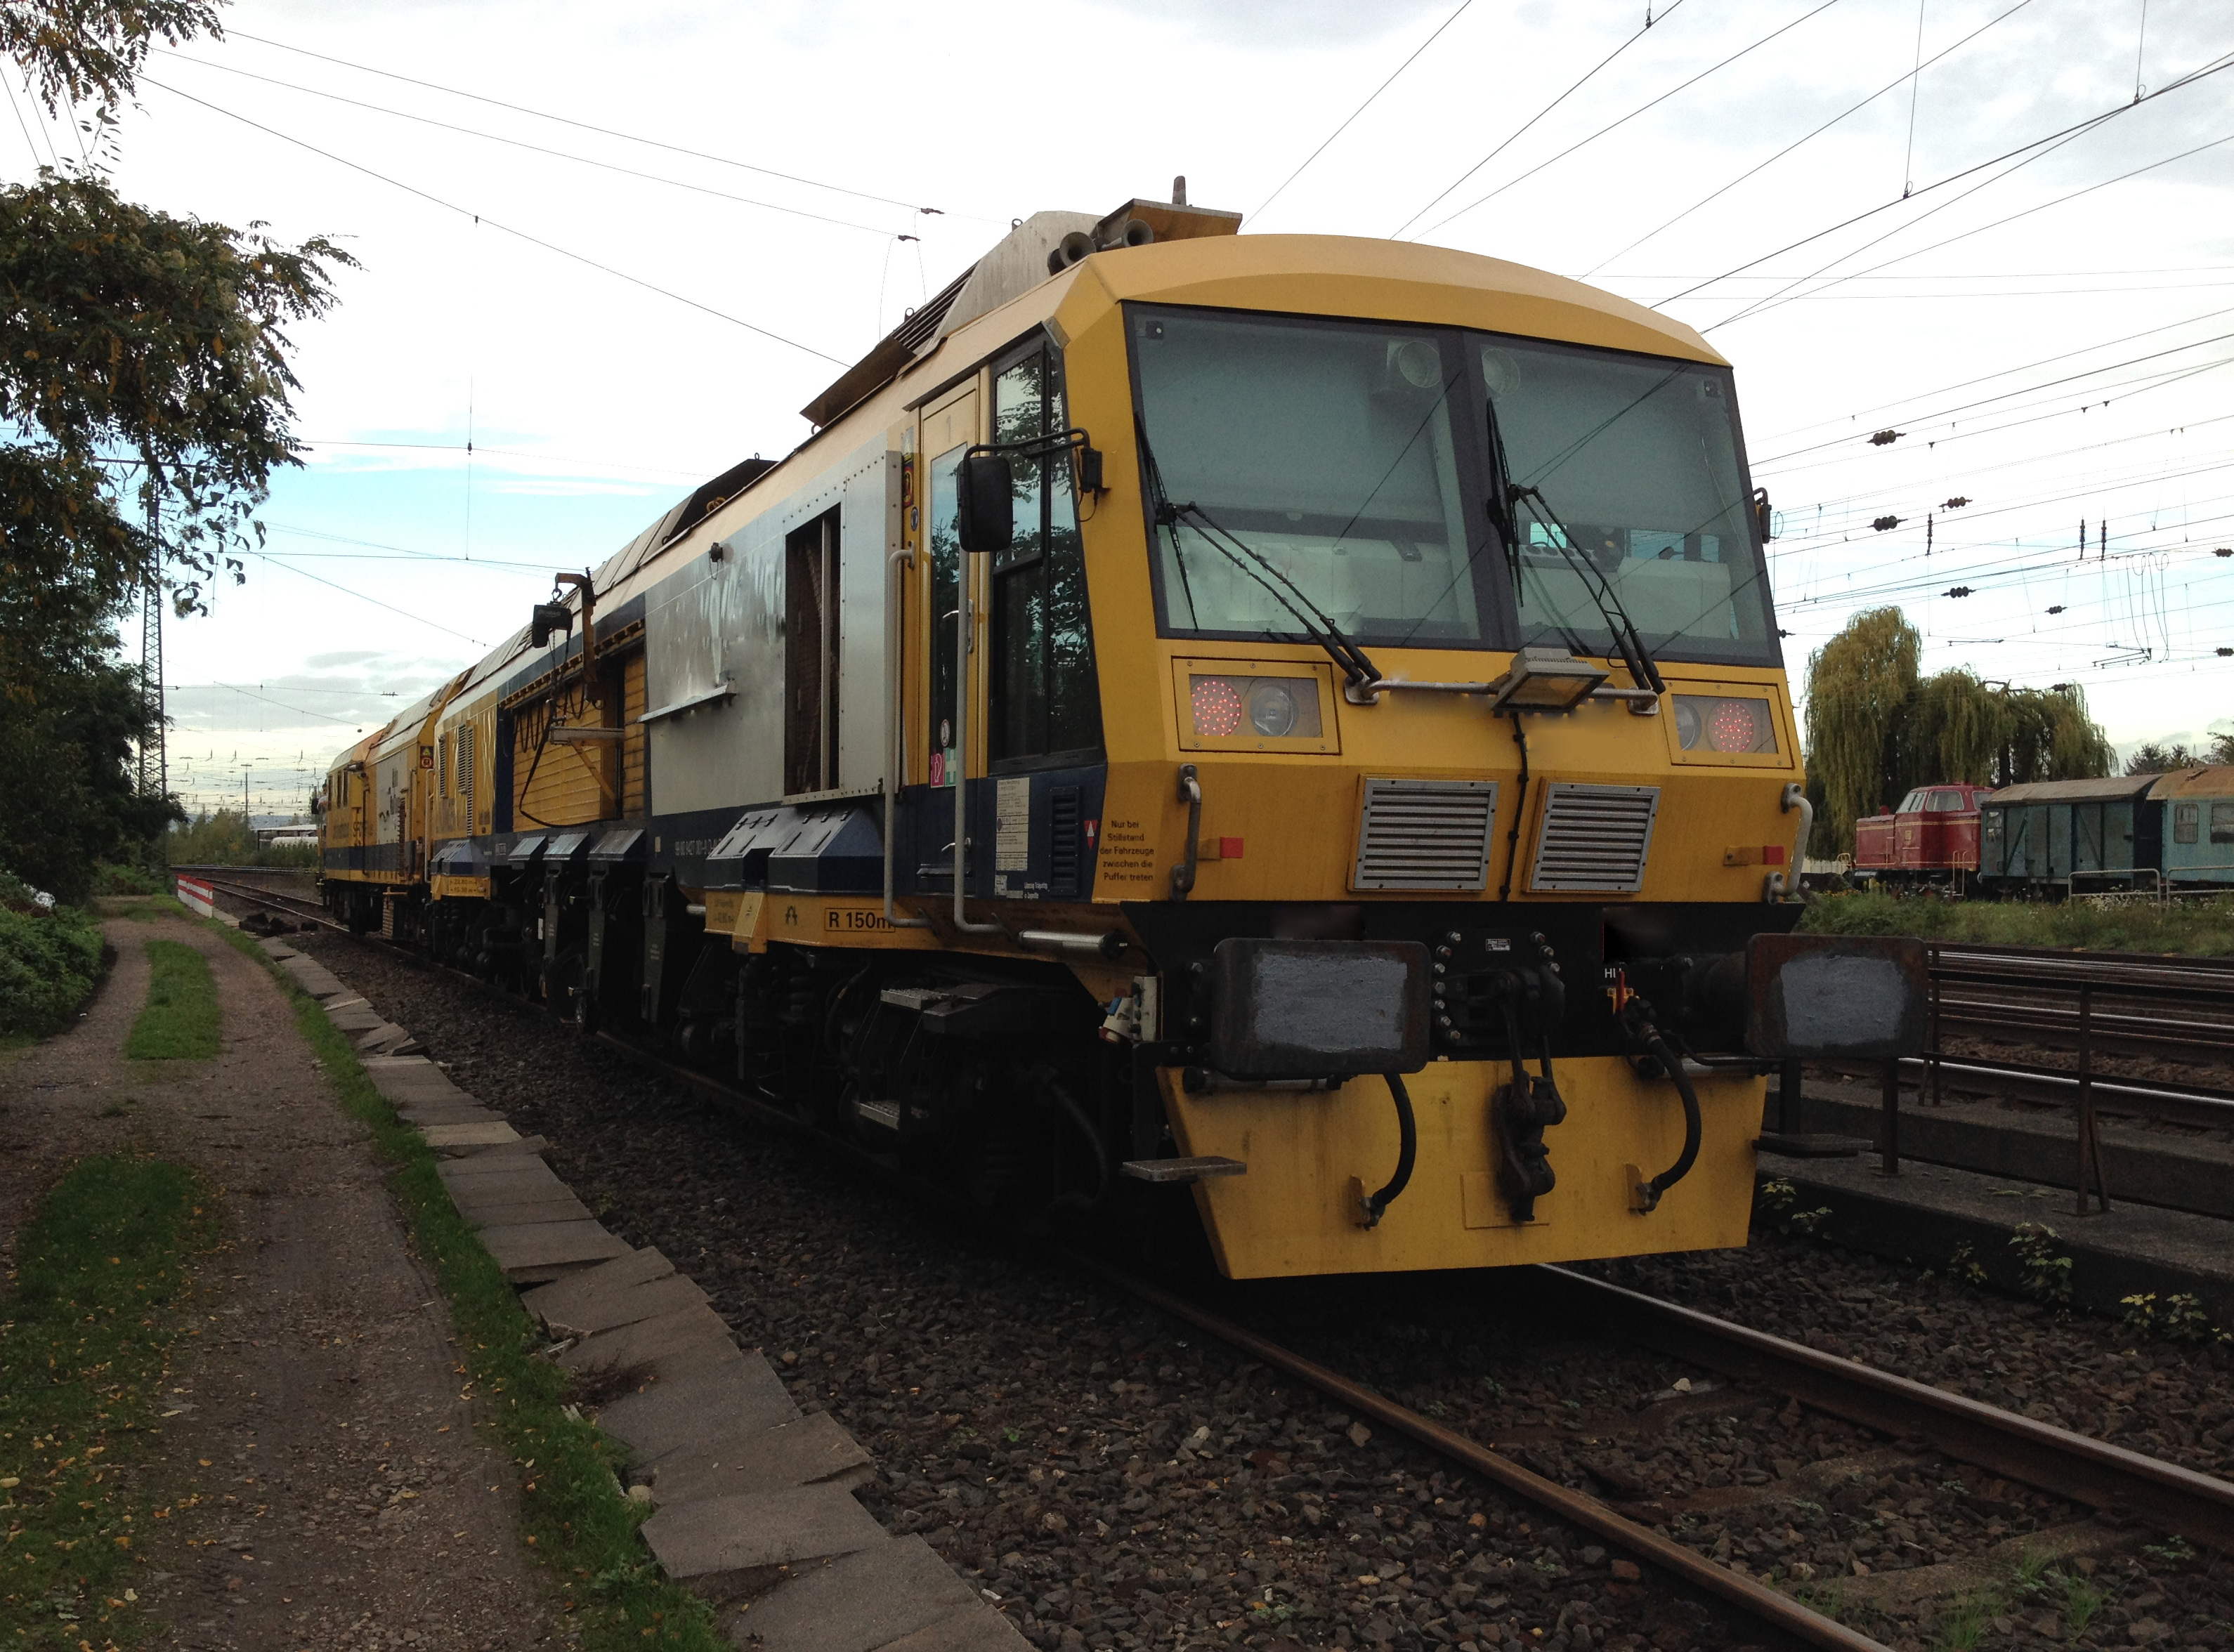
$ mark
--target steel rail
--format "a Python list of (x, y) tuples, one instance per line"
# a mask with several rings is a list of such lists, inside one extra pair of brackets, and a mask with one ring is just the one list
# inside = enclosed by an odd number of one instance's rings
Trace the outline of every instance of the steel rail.
[(173, 871), (190, 871), (214, 890), (255, 904), (265, 905), (316, 923), (330, 929), (345, 931), (347, 926), (327, 912), (321, 903), (308, 898), (271, 889), (212, 877), (199, 869), (173, 867)]
[[(2234, 1021), (2169, 1020), (2160, 1016), (2095, 1011), (2089, 1017), (2088, 1036), (2095, 1048), (2178, 1059), (2185, 1055), (2221, 1058), (2234, 1053)], [(2075, 1046), (2080, 1028), (2076, 1009), (2038, 1002), (2024, 1003), (1948, 996), (1941, 998), (1937, 1013), (1942, 1027), (1987, 1028), (2002, 1031), (2022, 1031), (2031, 1042)]]
[(1485, 1445), (1184, 1298), (1091, 1257), (1065, 1251), (1068, 1263), (1336, 1400), (1349, 1409), (1408, 1437), (1500, 1488), (1603, 1539), (1703, 1594), (1716, 1597), (1755, 1621), (1807, 1645), (1845, 1652), (1884, 1652), (1883, 1645), (1753, 1578), (1739, 1574), (1652, 1528), (1622, 1516), (1599, 1500), (1533, 1472)]
[(2049, 963), (2151, 970), (2234, 976), (2234, 957), (2147, 954), (1933, 941), (1926, 944), (1933, 952), (1979, 963), (2006, 959), (2023, 963)]
[[(1899, 1064), (1903, 1081), (1929, 1087), (1935, 1058), (1943, 1087), (2057, 1105), (2074, 1104), (2079, 1094), (2080, 1075), (2071, 1070), (2027, 1064), (1943, 1056), (1936, 1057), (1902, 1057)], [(2094, 1106), (2100, 1112), (2206, 1128), (2234, 1126), (2234, 1092), (2139, 1081), (2089, 1074)], [(1874, 1075), (1882, 1072), (1881, 1064), (1871, 1063), (1860, 1069)], [(1847, 1072), (1858, 1070), (1850, 1065), (1835, 1061), (1824, 1064)]]
[(2234, 1484), (1904, 1377), (1559, 1268), (1539, 1269), (1578, 1315), (1618, 1335), (1647, 1343), (1676, 1357), (1785, 1393), (1825, 1412), (1898, 1438), (1919, 1437), (1948, 1455), (2064, 1499), (2135, 1517), (2160, 1530), (2234, 1554)]

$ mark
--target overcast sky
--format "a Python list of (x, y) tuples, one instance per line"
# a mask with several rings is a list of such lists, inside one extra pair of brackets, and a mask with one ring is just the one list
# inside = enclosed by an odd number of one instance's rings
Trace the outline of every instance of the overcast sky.
[[(291, 808), (334, 749), (515, 628), (557, 567), (597, 563), (692, 485), (748, 454), (781, 454), (807, 432), (796, 411), (900, 316), (1033, 210), (1104, 211), (1186, 174), (1195, 202), (1244, 211), (1249, 228), (1421, 238), (1584, 277), (1697, 324), (1736, 365), (1752, 458), (1782, 520), (1773, 573), (1796, 690), (1807, 656), (1858, 607), (1897, 600), (1927, 635), (1926, 662), (2024, 684), (2079, 682), (2114, 740), (2190, 739), (2234, 722), (2233, 559), (2234, 342), (2234, 70), (2163, 91), (2234, 50), (2234, 11), (2211, 0), (1686, 0), (1610, 3), (1034, 0), (1029, 4), (425, 4), (258, 0), (230, 8), (228, 42), (154, 56), (123, 139), (122, 188), (169, 211), (336, 238), (361, 259), (332, 317), (297, 332), (306, 467), (278, 480), (248, 584), (167, 632), (174, 782), (196, 803), (240, 796), (244, 767), (258, 810)], [(25, 132), (0, 144), (10, 177), (75, 142), (39, 119), (16, 85)], [(1440, 28), (1442, 32), (1291, 182), (1296, 167)], [(2006, 152), (2107, 114), (2057, 147)]]

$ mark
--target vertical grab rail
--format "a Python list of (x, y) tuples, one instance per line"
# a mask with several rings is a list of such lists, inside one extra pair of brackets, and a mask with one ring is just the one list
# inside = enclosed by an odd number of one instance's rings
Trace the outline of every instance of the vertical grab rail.
[(967, 714), (970, 684), (970, 659), (975, 643), (973, 599), (970, 578), (973, 556), (964, 553), (958, 558), (957, 624), (957, 682), (955, 718), (955, 757), (950, 778), (954, 788), (955, 801), (952, 923), (957, 932), (1006, 935), (1006, 930), (997, 923), (979, 924), (969, 921), (965, 915), (967, 853), (967, 751), (969, 736)]
[(895, 852), (896, 812), (905, 774), (905, 674), (901, 668), (901, 644), (904, 637), (905, 573), (914, 566), (913, 552), (905, 546), (888, 553), (886, 600), (885, 702), (892, 733), (886, 745), (886, 774), (882, 810), (885, 918), (894, 928), (931, 928), (928, 917), (898, 914), (895, 901)]

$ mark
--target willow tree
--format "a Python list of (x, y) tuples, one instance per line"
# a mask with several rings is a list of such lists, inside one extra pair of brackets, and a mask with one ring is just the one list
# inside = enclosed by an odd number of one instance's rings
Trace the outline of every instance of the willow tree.
[(1896, 606), (1860, 613), (1810, 658), (1807, 679), (1807, 756), (1809, 767), (1822, 781), (1826, 808), (1812, 847), (1833, 855), (1852, 850), (1853, 820), (1878, 809), (1901, 785), (1899, 734), (1918, 683), (1921, 637)]
[(2114, 753), (2103, 729), (2090, 718), (2083, 690), (2074, 685), (2046, 689), (2011, 689), (2004, 696), (2003, 752), (1997, 780), (2002, 785), (2107, 776), (2113, 772)]
[(1807, 693), (1808, 763), (1811, 782), (1820, 781), (1825, 805), (1815, 842), (1818, 851), (1837, 853), (1852, 850), (1855, 819), (1894, 804), (1911, 787), (1943, 780), (2004, 786), (2033, 781), (2098, 777), (2109, 774), (2113, 754), (2103, 730), (2090, 719), (2083, 693), (2073, 684), (2041, 690), (1985, 682), (1963, 667), (1919, 676), (1920, 637), (1898, 608), (1885, 608), (1860, 614), (1810, 659)]

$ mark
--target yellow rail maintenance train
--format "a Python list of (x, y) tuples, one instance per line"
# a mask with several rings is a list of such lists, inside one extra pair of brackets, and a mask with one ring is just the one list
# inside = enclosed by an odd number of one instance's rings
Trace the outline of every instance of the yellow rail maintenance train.
[(1794, 723), (1765, 574), (1766, 500), (1750, 490), (1730, 367), (1689, 327), (1575, 282), (1484, 257), (1391, 241), (1238, 233), (1238, 215), (1186, 206), (1183, 190), (1109, 213), (1032, 216), (804, 409), (816, 433), (781, 462), (750, 460), (705, 484), (593, 573), (566, 574), (521, 634), (336, 761), (321, 792), (323, 898), (345, 919), (738, 1083), (866, 1149), (990, 1204), (1152, 1218), (1192, 1202), (1219, 1266), (1234, 1277), (1491, 1265), (1743, 1244), (1769, 1067), (1800, 1054), (1895, 1055), (1916, 1041), (1921, 963), (1899, 944), (1799, 937), (1787, 889), (1807, 826)]

